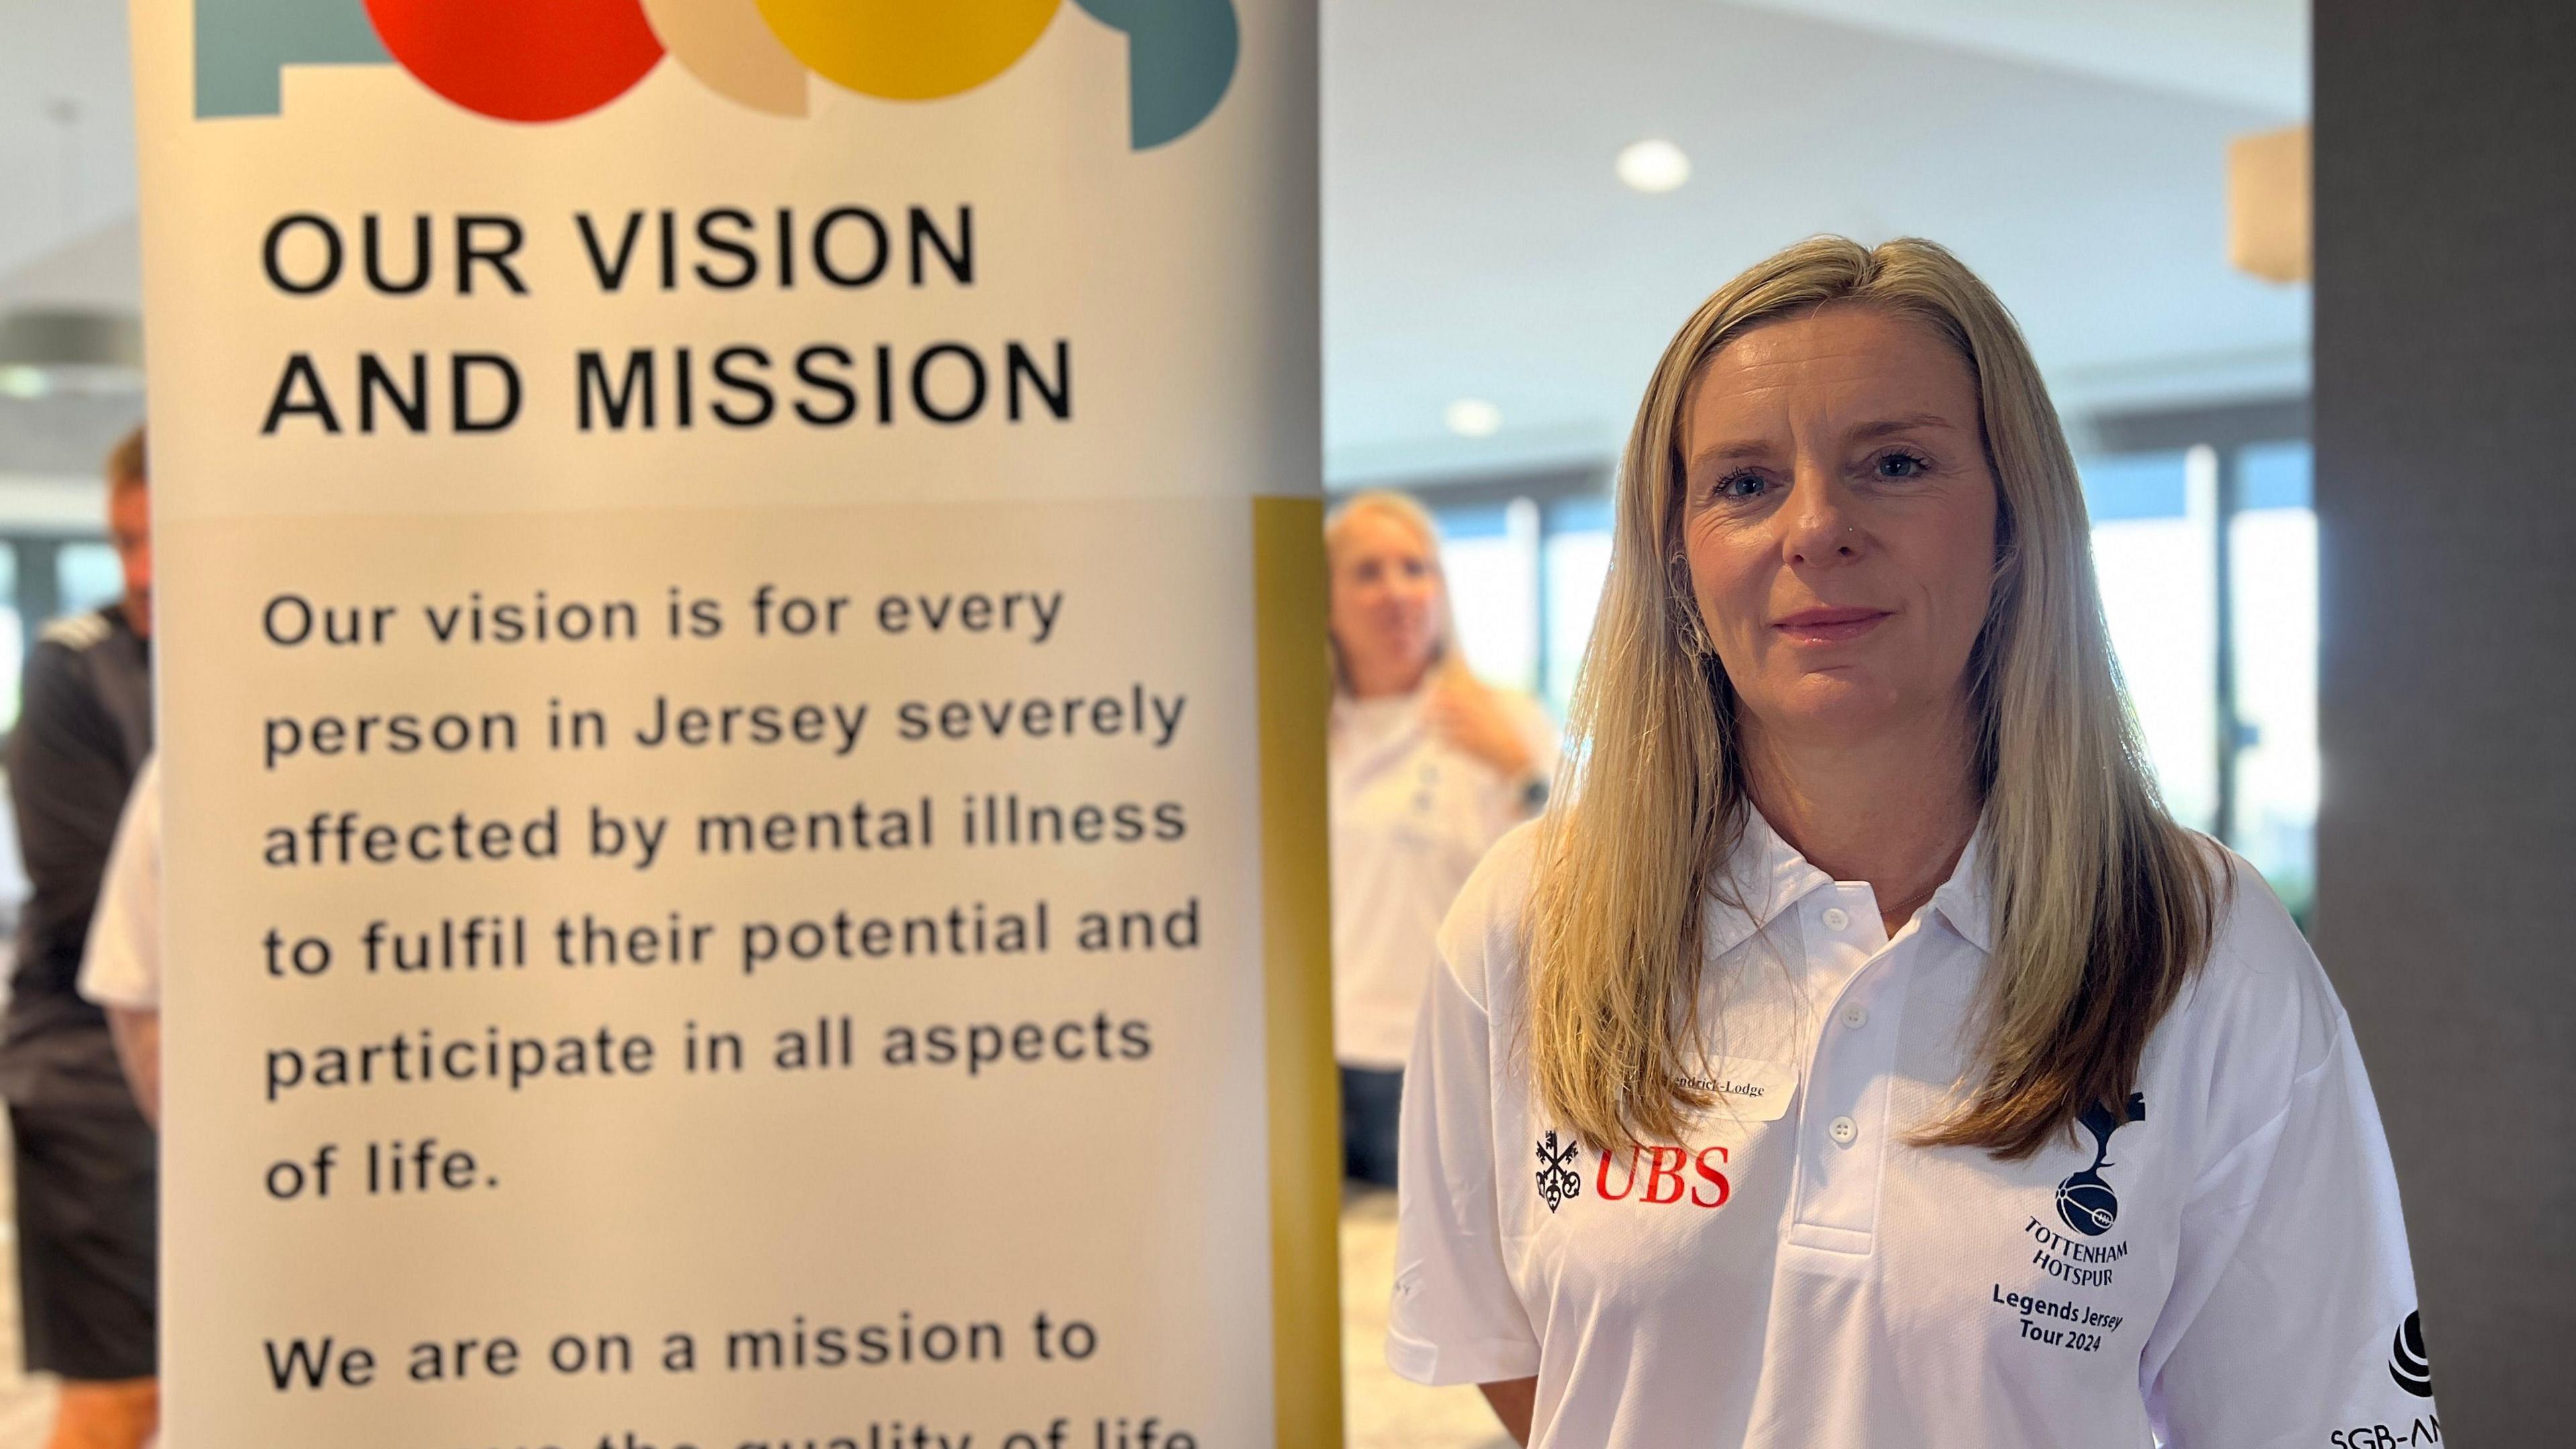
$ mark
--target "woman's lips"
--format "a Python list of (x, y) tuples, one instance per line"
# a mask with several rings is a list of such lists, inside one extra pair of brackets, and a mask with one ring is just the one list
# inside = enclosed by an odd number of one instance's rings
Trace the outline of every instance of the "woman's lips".
[(1802, 611), (1776, 621), (1773, 627), (1792, 643), (1821, 645), (1845, 642), (1865, 635), (1891, 616), (1890, 611), (1862, 608), (1827, 608)]

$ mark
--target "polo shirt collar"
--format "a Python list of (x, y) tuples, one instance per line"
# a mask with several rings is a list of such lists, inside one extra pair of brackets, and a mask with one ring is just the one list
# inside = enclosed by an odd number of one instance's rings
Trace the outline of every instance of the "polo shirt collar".
[(1931, 904), (1963, 940), (1985, 953), (1992, 953), (1991, 902), (1983, 856), (1990, 851), (1988, 820), (1981, 818), (1948, 880), (1936, 891)]
[[(1813, 890), (1833, 883), (1829, 876), (1811, 864), (1749, 803), (1745, 805), (1743, 827), (1728, 870), (1733, 891), (1712, 891), (1706, 905), (1705, 948), (1713, 955), (1728, 952), (1759, 931)], [(1959, 937), (1983, 952), (1991, 952), (1991, 909), (1982, 860), (1987, 848), (1988, 823), (1981, 819), (1948, 879), (1936, 890), (1930, 905)]]

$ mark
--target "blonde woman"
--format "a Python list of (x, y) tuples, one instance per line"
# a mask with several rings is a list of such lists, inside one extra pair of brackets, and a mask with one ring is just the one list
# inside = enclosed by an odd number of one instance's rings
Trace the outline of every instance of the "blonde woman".
[(1815, 239), (1762, 262), (1718, 291), (1680, 328), (1653, 375), (1624, 459), (1611, 577), (1575, 703), (1580, 778), (1554, 811), (1489, 856), (1451, 915), (1407, 1078), (1392, 1365), (1426, 1383), (1478, 1382), (1522, 1442), (1559, 1446), (1925, 1446), (2242, 1449), (2438, 1441), (2397, 1191), (2370, 1090), (2334, 992), (2288, 918), (2251, 869), (2167, 818), (2154, 795), (2106, 648), (2076, 473), (2026, 347), (2000, 303), (1953, 257), (1929, 243)]
[(1361, 1182), (1393, 1186), (1402, 1069), (1413, 1038), (1415, 1015), (1434, 968), (1436, 930), (1460, 888), (1493, 841), (1542, 802), (1553, 757), (1552, 730), (1533, 702), (1485, 687), (1469, 673), (1457, 651), (1435, 524), (1421, 507), (1402, 495), (1380, 492), (1353, 497), (1327, 523), (1331, 637), (1337, 685), (1328, 735), (1335, 962), (1336, 1046), (1342, 1069), (1346, 1177)]

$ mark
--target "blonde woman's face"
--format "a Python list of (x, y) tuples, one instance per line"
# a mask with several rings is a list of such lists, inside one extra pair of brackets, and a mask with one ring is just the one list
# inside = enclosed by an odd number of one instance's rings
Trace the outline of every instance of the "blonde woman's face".
[(1425, 540), (1400, 520), (1375, 512), (1361, 512), (1344, 521), (1332, 550), (1330, 627), (1354, 680), (1366, 688), (1408, 688), (1428, 666), (1437, 646), (1441, 583), (1436, 560)]
[(1949, 718), (1964, 696), (1968, 658), (1989, 604), (1995, 561), (1999, 490), (1984, 451), (1977, 385), (1964, 359), (1926, 325), (1890, 311), (1847, 304), (1765, 324), (1730, 341), (1703, 365), (1686, 395), (1681, 429), (1686, 557), (1700, 615), (1754, 728), (1849, 743), (1910, 722)]

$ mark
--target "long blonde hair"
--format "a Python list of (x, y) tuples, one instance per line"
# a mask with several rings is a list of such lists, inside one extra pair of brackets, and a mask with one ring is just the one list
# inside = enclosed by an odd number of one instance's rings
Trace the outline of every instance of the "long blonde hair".
[[(1426, 683), (1451, 670), (1465, 670), (1462, 654), (1457, 645), (1457, 627), (1442, 555), (1442, 540), (1438, 524), (1429, 511), (1409, 495), (1394, 490), (1370, 490), (1354, 494), (1334, 508), (1324, 526), (1327, 563), (1337, 583), (1341, 552), (1351, 527), (1364, 516), (1390, 519), (1414, 534), (1428, 557), (1440, 590), (1435, 614), (1436, 640), (1423, 677)], [(1339, 638), (1327, 631), (1335, 693), (1345, 696), (1351, 692), (1350, 676)]]
[(1964, 356), (1977, 380), (1988, 457), (1999, 486), (1997, 564), (1988, 617), (1967, 666), (1987, 835), (1980, 857), (1991, 899), (1992, 944), (1965, 1104), (1914, 1139), (2027, 1158), (2097, 1102), (2121, 1113), (2148, 1034), (2207, 954), (2223, 890), (2205, 845), (2163, 813), (2115, 673), (2090, 558), (2088, 524), (2074, 464), (2028, 348), (1999, 300), (1947, 250), (1915, 238), (1867, 248), (1842, 237), (1815, 237), (1760, 262), (1711, 295), (1674, 336), (1653, 373), (1622, 459), (1610, 574), (1571, 708), (1578, 776), (1543, 826), (1528, 922), (1526, 1050), (1540, 1102), (1593, 1145), (1677, 1139), (1710, 1098), (1689, 1083), (1699, 1065), (1703, 898), (1718, 891), (1750, 810), (1731, 685), (1706, 643), (1682, 555), (1681, 413), (1689, 382), (1708, 357), (1753, 326), (1832, 303), (1884, 307), (1926, 324)]

